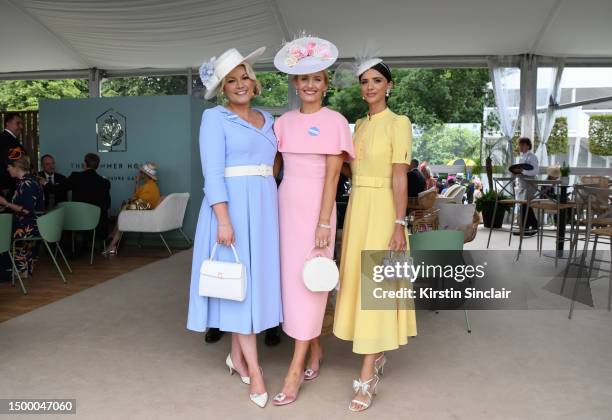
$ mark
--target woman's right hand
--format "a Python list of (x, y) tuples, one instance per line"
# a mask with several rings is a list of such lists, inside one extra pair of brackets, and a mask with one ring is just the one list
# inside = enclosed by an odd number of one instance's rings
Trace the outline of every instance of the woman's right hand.
[(217, 242), (222, 245), (229, 246), (235, 243), (235, 238), (233, 229), (232, 224), (229, 223), (225, 224), (219, 224), (217, 232)]

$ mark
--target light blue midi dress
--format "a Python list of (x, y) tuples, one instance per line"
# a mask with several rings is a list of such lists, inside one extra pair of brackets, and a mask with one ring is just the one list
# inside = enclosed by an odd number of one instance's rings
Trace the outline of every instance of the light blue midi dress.
[[(277, 142), (273, 130), (273, 117), (268, 113), (261, 111), (266, 121), (261, 129), (256, 128), (222, 106), (217, 106), (204, 111), (200, 131), (199, 143), (205, 184), (204, 189), (205, 195), (198, 218), (193, 255), (187, 329), (201, 332), (212, 326), (224, 331), (246, 334), (257, 333), (280, 324), (282, 320), (280, 277), (277, 184), (272, 176), (248, 176), (224, 177), (224, 168), (234, 166), (273, 165), (277, 149)], [(236, 240), (235, 246), (241, 262), (246, 266), (247, 278), (246, 298), (242, 302), (199, 296), (199, 272), (203, 260), (209, 257), (217, 235), (217, 220), (212, 205), (226, 201)], [(229, 247), (217, 246), (216, 260), (234, 261), (233, 253)]]

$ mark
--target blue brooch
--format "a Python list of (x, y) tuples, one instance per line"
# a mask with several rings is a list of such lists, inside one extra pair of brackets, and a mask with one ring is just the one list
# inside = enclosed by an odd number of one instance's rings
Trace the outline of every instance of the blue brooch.
[(308, 134), (311, 136), (318, 136), (320, 132), (320, 129), (316, 127), (310, 127), (308, 130)]

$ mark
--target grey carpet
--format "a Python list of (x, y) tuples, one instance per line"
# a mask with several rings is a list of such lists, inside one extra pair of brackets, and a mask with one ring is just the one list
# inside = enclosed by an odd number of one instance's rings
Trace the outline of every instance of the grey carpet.
[[(572, 321), (567, 319), (567, 311), (474, 311), (470, 313), (473, 331), (468, 335), (464, 328), (462, 311), (433, 312), (421, 311), (417, 314), (419, 336), (402, 349), (388, 353), (389, 361), (373, 407), (365, 413), (355, 414), (347, 411), (352, 380), (358, 372), (360, 359), (351, 353), (351, 345), (332, 337), (324, 337), (325, 358), (320, 377), (313, 382), (305, 383), (296, 403), (289, 406), (258, 408), (248, 400), (248, 389), (236, 376), (230, 377), (223, 363), (229, 348), (229, 335), (217, 344), (205, 345), (202, 335), (187, 331), (185, 324), (191, 252), (185, 251), (14, 319), (0, 324), (0, 398), (77, 398), (77, 418), (96, 419), (203, 419), (286, 418), (309, 419), (361, 418), (464, 419), (597, 419), (612, 418), (612, 315), (604, 310), (579, 310)], [(286, 336), (278, 348), (267, 348), (260, 342), (260, 356), (269, 393), (279, 392), (291, 353), (291, 341)]]

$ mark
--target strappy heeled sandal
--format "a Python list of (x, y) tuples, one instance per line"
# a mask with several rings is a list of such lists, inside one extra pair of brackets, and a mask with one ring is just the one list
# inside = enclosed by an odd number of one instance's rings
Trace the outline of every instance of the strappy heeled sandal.
[[(364, 411), (372, 405), (373, 399), (376, 394), (377, 387), (380, 382), (380, 378), (376, 375), (369, 379), (370, 380), (362, 381), (361, 379), (353, 380), (353, 389), (356, 394), (356, 396), (360, 394), (367, 397), (367, 401), (356, 400), (356, 398), (352, 399), (349, 405), (349, 410), (353, 412), (359, 412)], [(355, 409), (354, 405), (359, 406)]]
[(383, 375), (384, 368), (387, 362), (387, 359), (384, 352), (375, 360), (374, 365), (374, 367), (376, 375), (381, 376)]

